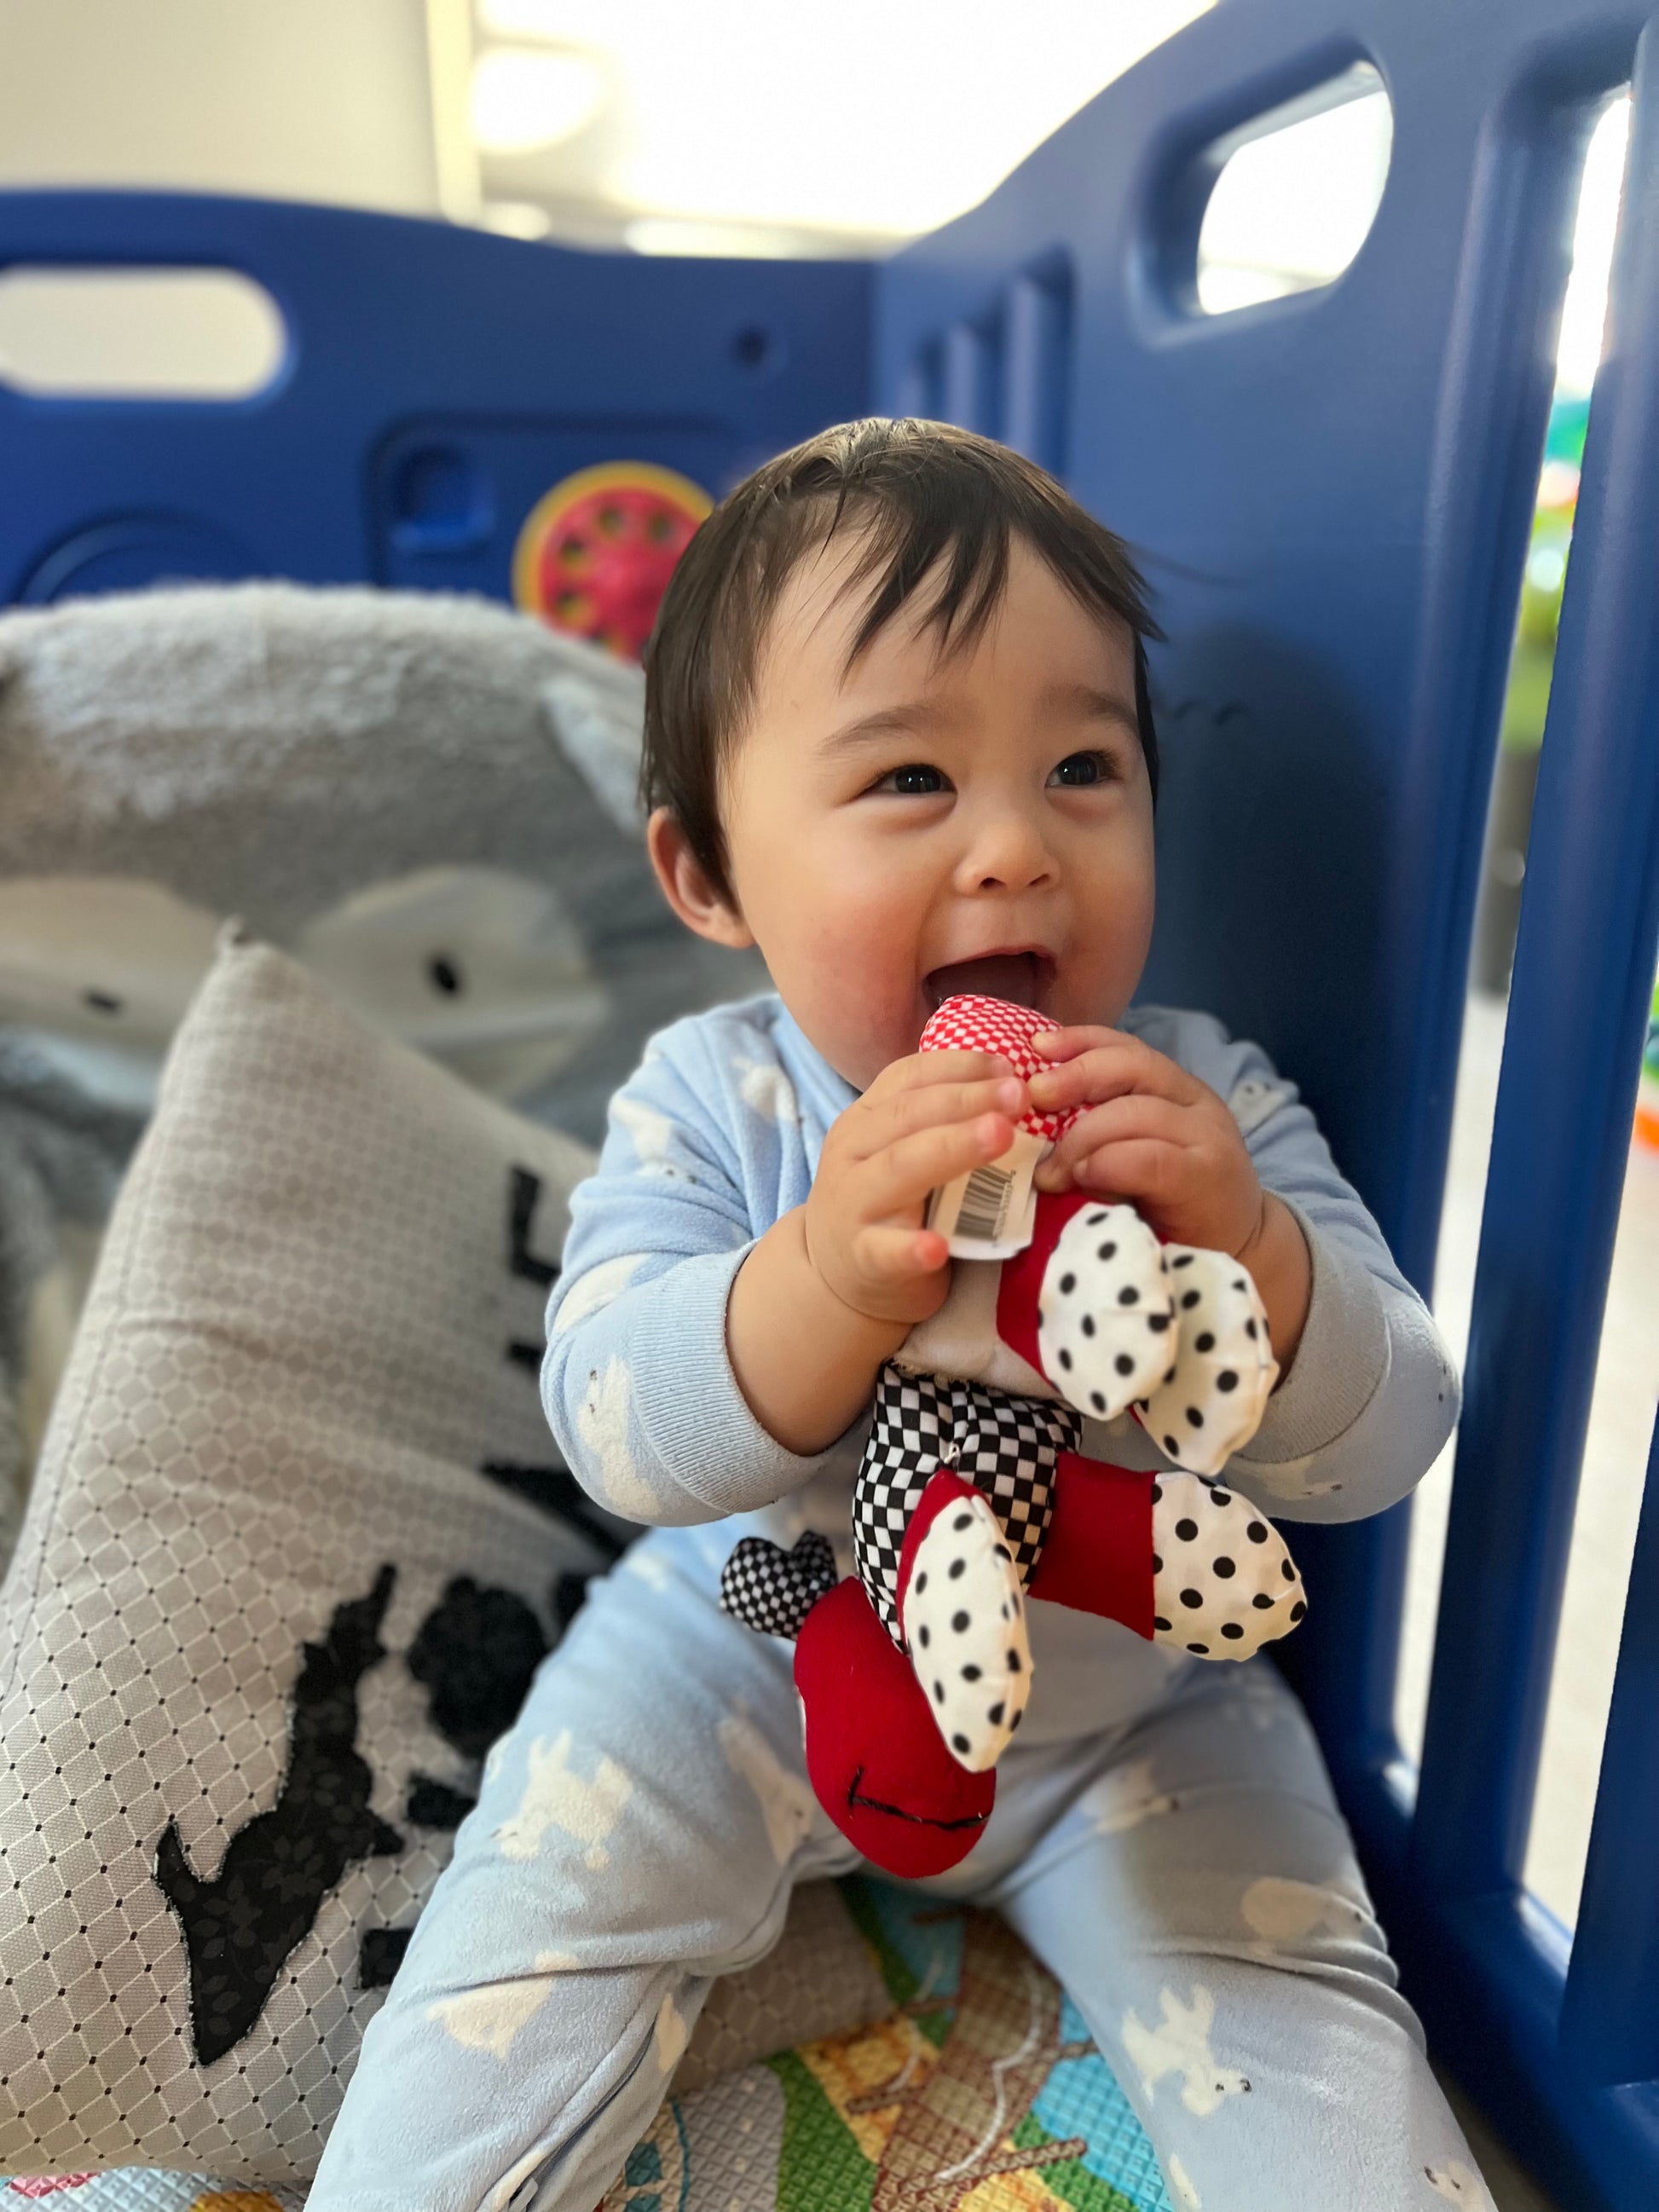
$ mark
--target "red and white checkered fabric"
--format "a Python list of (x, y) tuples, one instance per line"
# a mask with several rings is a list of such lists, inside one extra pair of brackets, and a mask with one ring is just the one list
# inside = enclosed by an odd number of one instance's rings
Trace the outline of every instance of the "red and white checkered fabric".
[[(964, 994), (949, 998), (931, 1018), (919, 1039), (921, 1050), (968, 1050), (997, 1054), (1008, 1060), (1018, 1075), (1027, 1079), (1048, 1065), (1032, 1048), (1030, 1037), (1054, 1027), (1054, 1020), (1030, 1008), (986, 996)], [(1018, 1127), (1049, 1140), (1056, 1140), (1076, 1115), (1073, 1109), (1060, 1114), (1029, 1111), (1019, 1121)]]

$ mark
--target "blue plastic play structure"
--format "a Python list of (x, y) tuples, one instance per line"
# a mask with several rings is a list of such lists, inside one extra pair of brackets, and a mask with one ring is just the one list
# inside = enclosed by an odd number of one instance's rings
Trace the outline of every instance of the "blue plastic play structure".
[[(871, 410), (940, 413), (1030, 450), (1143, 551), (1170, 641), (1154, 661), (1165, 757), (1159, 932), (1147, 995), (1211, 1007), (1295, 1073), (1410, 1274), (1426, 1291), (1433, 1263), (1485, 807), (1552, 374), (1577, 163), (1597, 100), (1633, 79), (1633, 125), (1608, 358), (1595, 395), (1526, 884), (1482, 1239), (1443, 1607), (1422, 1771), (1402, 1765), (1390, 1717), (1407, 1530), (1405, 1514), (1297, 1538), (1316, 1607), (1291, 1663), (1323, 1739), (1408, 1982), (1437, 2048), (1574, 2211), (1653, 2212), (1659, 2182), (1659, 1481), (1650, 1479), (1581, 1913), (1571, 1939), (1525, 1895), (1519, 1879), (1659, 924), (1659, 27), (1640, 0), (1224, 0), (1055, 133), (982, 207), (884, 265), (697, 262), (570, 253), (413, 222), (265, 204), (106, 194), (0, 198), (0, 263), (227, 265), (263, 283), (287, 319), (289, 354), (270, 390), (229, 404), (46, 401), (0, 390), (0, 599), (38, 600), (175, 575), (266, 574), (507, 592), (514, 536), (538, 495), (576, 468), (619, 458), (667, 465), (718, 493), (761, 458), (830, 421)], [(1196, 240), (1218, 145), (1364, 59), (1381, 73), (1395, 108), (1393, 162), (1376, 225), (1350, 270), (1328, 288), (1212, 319), (1196, 310)]]

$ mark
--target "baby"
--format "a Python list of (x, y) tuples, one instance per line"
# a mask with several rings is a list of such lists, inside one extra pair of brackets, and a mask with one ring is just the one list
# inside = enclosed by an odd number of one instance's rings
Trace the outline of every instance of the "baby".
[[(1335, 1521), (1379, 1512), (1412, 1489), (1450, 1431), (1457, 1395), (1440, 1339), (1290, 1084), (1208, 1015), (1131, 1006), (1152, 930), (1157, 759), (1143, 643), (1154, 629), (1126, 549), (1039, 469), (993, 443), (938, 424), (871, 421), (832, 429), (759, 470), (702, 525), (670, 585), (648, 659), (645, 776), (652, 860), (668, 901), (695, 933), (764, 955), (776, 991), (675, 1024), (617, 1096), (599, 1172), (576, 1195), (543, 1377), (547, 1416), (571, 1467), (597, 1500), (653, 1528), (590, 1596), (502, 1743), (362, 2055), (310, 2200), (311, 2212), (591, 2212), (651, 2124), (714, 1978), (753, 1963), (778, 1940), (794, 1884), (858, 1863), (807, 1786), (789, 1644), (744, 1629), (719, 1609), (720, 1567), (741, 1536), (826, 1533), (847, 1565), (849, 1497), (879, 1368), (949, 1289), (945, 1244), (921, 1224), (929, 1191), (1004, 1152), (1025, 1108), (1082, 1109), (1038, 1180), (1133, 1201), (1166, 1237), (1238, 1255), (1259, 1285), (1282, 1379), (1227, 1484), (1280, 1518)], [(934, 1891), (999, 1909), (1065, 1984), (1152, 2136), (1178, 2212), (1433, 2212), (1433, 2174), (1470, 2161), (1404, 2002), (1307, 1721), (1270, 1665), (1206, 1663), (1091, 1614), (1031, 1606), (1032, 1698), (983, 1836)], [(1053, 1022), (1030, 1083), (986, 1055), (916, 1052), (930, 1013), (963, 990), (1024, 1002)], [(1090, 1455), (1141, 1469), (1164, 1462), (1129, 1418), (1085, 1431)]]

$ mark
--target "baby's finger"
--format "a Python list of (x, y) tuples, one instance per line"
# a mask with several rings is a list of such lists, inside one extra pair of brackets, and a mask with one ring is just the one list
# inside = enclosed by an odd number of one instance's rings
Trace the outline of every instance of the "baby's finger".
[(1070, 1177), (1074, 1187), (1136, 1204), (1153, 1215), (1177, 1201), (1185, 1188), (1191, 1172), (1185, 1148), (1157, 1137), (1131, 1137), (1108, 1143), (1074, 1164)]
[(864, 1103), (874, 1102), (911, 1089), (931, 1087), (945, 1081), (968, 1081), (1012, 1075), (1012, 1064), (1002, 1055), (968, 1050), (918, 1052), (889, 1064), (873, 1080), (863, 1095)]
[(949, 1122), (963, 1122), (983, 1114), (999, 1114), (1011, 1120), (1024, 1111), (1029, 1103), (1025, 1084), (1015, 1076), (1006, 1075), (976, 1082), (943, 1084), (905, 1091), (884, 1103), (880, 1112), (889, 1125), (885, 1141), (890, 1143), (905, 1135)]
[(911, 1211), (934, 1189), (978, 1166), (999, 1158), (1012, 1143), (1013, 1126), (1006, 1116), (993, 1113), (922, 1131), (903, 1137), (859, 1165), (855, 1204), (866, 1222), (889, 1220)]
[(1126, 1032), (1098, 1024), (1075, 1024), (1033, 1032), (1030, 1041), (1034, 1049), (1045, 1060), (1055, 1063), (1070, 1061), (1086, 1050), (1106, 1047), (1118, 1042), (1133, 1042)]
[(1182, 1148), (1198, 1135), (1190, 1110), (1165, 1098), (1133, 1091), (1079, 1115), (1041, 1164), (1036, 1180), (1042, 1189), (1061, 1191), (1070, 1184), (1080, 1163), (1109, 1146), (1131, 1139), (1150, 1139)]
[(1204, 1086), (1173, 1061), (1135, 1039), (1112, 1036), (1107, 1042), (1093, 1044), (1064, 1062), (1042, 1068), (1029, 1079), (1033, 1103), (1042, 1110), (1060, 1111), (1133, 1093), (1164, 1097), (1184, 1105), (1196, 1104), (1205, 1094)]
[(938, 1272), (949, 1261), (949, 1247), (944, 1237), (934, 1231), (873, 1224), (862, 1229), (854, 1241), (852, 1259), (862, 1279), (873, 1285), (898, 1286)]

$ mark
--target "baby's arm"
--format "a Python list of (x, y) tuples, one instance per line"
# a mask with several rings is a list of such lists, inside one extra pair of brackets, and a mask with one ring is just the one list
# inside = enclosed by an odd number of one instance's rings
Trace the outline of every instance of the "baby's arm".
[(1461, 1394), (1454, 1364), (1429, 1310), (1395, 1265), (1381, 1231), (1353, 1188), (1340, 1175), (1313, 1115), (1258, 1045), (1233, 1039), (1209, 1016), (1149, 1012), (1139, 1033), (1218, 1091), (1243, 1125), (1249, 1152), (1263, 1184), (1288, 1206), (1301, 1225), (1311, 1259), (1311, 1285), (1306, 1319), (1291, 1370), (1273, 1395), (1255, 1438), (1228, 1464), (1228, 1478), (1277, 1518), (1340, 1522), (1378, 1513), (1409, 1493), (1438, 1455), (1456, 1421)]
[[(805, 1207), (755, 1220), (735, 1142), (718, 1109), (730, 1079), (693, 1023), (666, 1032), (615, 1099), (598, 1172), (574, 1196), (562, 1275), (550, 1300), (541, 1391), (549, 1424), (571, 1470), (595, 1499), (625, 1518), (658, 1526), (701, 1522), (766, 1506), (805, 1483), (867, 1403), (879, 1363), (907, 1332), (902, 1258), (879, 1212), (892, 1199), (868, 1146), (847, 1141), (867, 1123), (878, 1085), (836, 1124), (812, 1195), (826, 1191), (830, 1212), (808, 1249)], [(974, 1160), (993, 1157), (1009, 1139), (1006, 1122), (968, 1148)], [(942, 1298), (946, 1282), (943, 1243), (924, 1294)], [(884, 1275), (892, 1320), (865, 1290)], [(927, 1177), (937, 1145), (926, 1142), (909, 1165)], [(913, 1119), (905, 1133), (913, 1145), (926, 1122)]]

